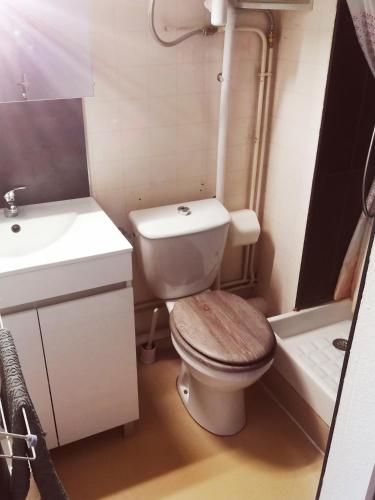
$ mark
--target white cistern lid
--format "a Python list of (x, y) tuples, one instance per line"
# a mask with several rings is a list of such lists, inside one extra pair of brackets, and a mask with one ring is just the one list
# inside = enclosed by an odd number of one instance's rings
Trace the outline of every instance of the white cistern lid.
[(141, 236), (150, 239), (155, 239), (168, 238), (197, 233), (205, 231), (228, 224), (230, 221), (230, 217), (229, 213), (223, 205), (216, 199), (201, 200), (141, 210), (131, 211), (129, 217), (131, 222)]

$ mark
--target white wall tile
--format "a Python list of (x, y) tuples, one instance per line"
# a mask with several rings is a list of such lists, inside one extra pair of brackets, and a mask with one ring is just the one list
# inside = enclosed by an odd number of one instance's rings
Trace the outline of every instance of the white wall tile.
[(190, 64), (203, 63), (205, 60), (205, 48), (209, 42), (208, 43), (208, 38), (204, 40), (200, 37), (196, 36), (186, 40), (185, 42), (178, 45), (176, 57), (177, 57), (177, 64)]
[(187, 180), (191, 178), (199, 178), (204, 177), (206, 173), (205, 166), (205, 162), (206, 154), (205, 150), (199, 150), (195, 151), (191, 151), (186, 154), (182, 155), (178, 155), (176, 158), (177, 178), (178, 182), (182, 183)]
[(148, 5), (148, 0), (115, 0), (115, 24), (116, 32), (132, 32), (136, 31), (145, 32), (147, 28), (148, 18), (147, 19)]
[[(169, 47), (167, 48), (160, 45), (152, 38), (151, 34), (147, 32), (146, 37), (148, 40), (148, 64), (150, 65), (177, 64), (177, 47)], [(163, 31), (159, 31), (159, 35), (164, 39), (168, 41), (174, 39), (179, 35), (174, 31), (167, 32)]]
[(205, 149), (207, 141), (206, 137), (206, 129), (205, 124), (198, 123), (196, 124), (177, 126), (177, 152), (184, 152), (200, 150)]
[(111, 132), (120, 130), (121, 126), (121, 111), (116, 101), (104, 101), (92, 99), (88, 101), (85, 107), (86, 131), (89, 135), (100, 132)]
[(90, 161), (94, 163), (101, 163), (103, 164), (108, 163), (109, 165), (121, 163), (123, 158), (123, 148), (121, 132), (109, 132), (104, 132), (91, 134), (88, 146)]
[(176, 183), (177, 177), (177, 154), (170, 154), (168, 155), (154, 156), (150, 159), (151, 171), (151, 180), (153, 184), (160, 183)]
[(167, 180), (169, 181), (159, 181), (152, 184), (151, 206), (159, 206), (177, 203), (181, 200), (179, 191), (178, 193), (176, 180), (172, 179)]
[(123, 155), (124, 159), (141, 157), (150, 156), (150, 130), (147, 128), (140, 128), (132, 129), (128, 128), (122, 132), (123, 151)]
[(250, 172), (251, 158), (252, 158), (250, 145), (246, 144), (238, 146), (228, 148), (227, 165), (227, 170), (229, 174), (236, 171), (244, 171), (248, 173)]
[(148, 185), (151, 181), (151, 164), (150, 157), (138, 157), (132, 158), (125, 158), (124, 163), (124, 179), (126, 187), (133, 187), (139, 185)]
[(135, 66), (149, 63), (149, 54), (151, 46), (151, 41), (149, 37), (147, 37), (143, 31), (133, 31), (119, 30), (117, 33), (117, 44), (115, 50), (116, 50), (119, 64), (126, 66)]
[(206, 94), (186, 94), (184, 95), (177, 95), (177, 124), (179, 125), (199, 123), (203, 122), (205, 118), (206, 106)]
[(158, 127), (150, 129), (150, 152), (152, 156), (156, 155), (160, 155), (173, 153), (177, 151), (177, 134), (176, 127)]
[(163, 97), (157, 97), (149, 99), (149, 123), (150, 127), (164, 127), (173, 125), (176, 123), (177, 115), (177, 100), (176, 96), (165, 96)]
[(162, 64), (158, 65), (148, 66), (147, 89), (149, 96), (154, 97), (162, 97), (176, 95), (177, 93), (177, 70), (176, 65), (168, 64)]
[(175, 1), (177, 8), (177, 26), (182, 27), (192, 28), (196, 28), (201, 27), (209, 23), (209, 13), (205, 8), (203, 4), (202, 0), (188, 0), (190, 1), (182, 0)]
[(127, 213), (132, 210), (137, 210), (147, 208), (152, 206), (152, 187), (150, 183), (144, 184), (137, 184), (135, 187), (127, 186), (124, 193), (125, 211)]
[(224, 33), (219, 33), (214, 36), (207, 37), (204, 44), (203, 51), (201, 47), (201, 54), (205, 62), (212, 63), (217, 63), (222, 64), (222, 60), (224, 44)]
[(210, 122), (214, 121), (217, 122), (219, 118), (220, 108), (220, 93), (219, 88), (217, 91), (213, 91), (203, 94), (204, 102), (205, 110), (204, 108), (205, 121)]
[(177, 94), (183, 94), (200, 93), (204, 91), (204, 68), (205, 68), (203, 63), (193, 63), (187, 64), (179, 64), (177, 68)]
[(121, 126), (124, 129), (141, 128), (145, 128), (149, 126), (149, 120), (150, 116), (149, 107), (149, 103), (148, 99), (144, 98), (145, 99), (126, 99), (119, 101), (115, 103), (120, 114)]
[(149, 69), (147, 65), (131, 66), (125, 66), (119, 65), (118, 71), (116, 75), (116, 85), (119, 89), (119, 99), (143, 99), (147, 98), (149, 85), (148, 81), (149, 73)]

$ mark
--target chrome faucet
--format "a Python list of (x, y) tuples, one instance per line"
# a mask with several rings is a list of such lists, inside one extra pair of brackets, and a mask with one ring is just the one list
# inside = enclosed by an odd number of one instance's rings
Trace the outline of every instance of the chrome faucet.
[(26, 189), (26, 186), (17, 186), (19, 187), (15, 187), (4, 194), (4, 200), (8, 203), (9, 207), (4, 208), (4, 212), (5, 216), (10, 218), (18, 215), (18, 208), (16, 204), (16, 195), (15, 191), (19, 190), (23, 190)]

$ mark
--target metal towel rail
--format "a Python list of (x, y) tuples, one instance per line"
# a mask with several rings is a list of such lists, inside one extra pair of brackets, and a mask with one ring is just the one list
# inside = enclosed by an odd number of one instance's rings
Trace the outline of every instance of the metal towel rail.
[[(0, 454), (0, 458), (13, 460), (32, 461), (36, 460), (36, 452), (35, 448), (37, 443), (37, 436), (30, 433), (30, 428), (25, 409), (23, 407), (22, 410), (23, 416), (27, 433), (26, 435), (15, 434), (8, 432), (7, 425), (4, 413), (2, 402), (0, 397), (0, 414), (1, 418), (0, 433), (0, 440), (5, 440), (8, 449), (8, 453)], [(21, 439), (25, 440), (28, 448), (31, 452), (31, 456), (21, 456), (13, 455), (12, 448), (11, 439)], [(0, 314), (0, 328), (4, 328), (2, 319)]]
[[(0, 440), (5, 439), (8, 449), (8, 453), (0, 454), (0, 458), (15, 460), (30, 461), (34, 461), (36, 458), (36, 451), (35, 449), (37, 442), (38, 437), (30, 432), (30, 428), (25, 409), (23, 407), (22, 410), (23, 416), (27, 433), (26, 435), (12, 433), (8, 432), (7, 426), (3, 409), (2, 403), (0, 398), (0, 410), (2, 425), (0, 428)], [(22, 439), (26, 442), (28, 449), (31, 453), (31, 455), (22, 456), (14, 455), (12, 451), (12, 446), (10, 441), (14, 439)]]

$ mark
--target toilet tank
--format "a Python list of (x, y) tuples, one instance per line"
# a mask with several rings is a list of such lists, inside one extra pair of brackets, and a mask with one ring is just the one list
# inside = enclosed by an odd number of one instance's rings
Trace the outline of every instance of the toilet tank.
[(194, 294), (209, 288), (217, 276), (224, 251), (230, 219), (229, 213), (217, 199), (208, 199), (130, 212), (129, 216), (136, 238), (135, 244), (137, 256), (148, 284), (156, 297), (167, 300)]

